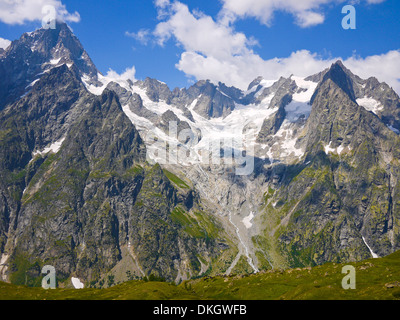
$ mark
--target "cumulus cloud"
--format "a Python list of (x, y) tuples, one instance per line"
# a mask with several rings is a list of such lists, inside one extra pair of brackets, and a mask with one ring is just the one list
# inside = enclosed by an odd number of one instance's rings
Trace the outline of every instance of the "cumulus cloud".
[(57, 0), (4, 0), (0, 2), (0, 21), (4, 23), (13, 25), (16, 24), (23, 24), (27, 22), (36, 21), (41, 21), (45, 16), (41, 10), (46, 6), (52, 6), (55, 8), (57, 15), (57, 19), (70, 22), (80, 22), (80, 16), (78, 12), (70, 13), (67, 10), (65, 5), (61, 1)]
[[(228, 85), (232, 85), (245, 90), (249, 83), (257, 77), (262, 76), (266, 79), (274, 80), (282, 76), (288, 77), (292, 74), (299, 76), (308, 76), (320, 72), (339, 59), (343, 60), (346, 65), (355, 73), (364, 78), (375, 76), (381, 81), (385, 81), (400, 93), (400, 84), (397, 70), (400, 70), (400, 51), (392, 51), (385, 54), (362, 58), (354, 56), (347, 58), (337, 57), (325, 59), (318, 55), (307, 50), (299, 50), (286, 57), (265, 60), (251, 49), (257, 42), (253, 39), (249, 39), (245, 34), (235, 31), (232, 25), (223, 20), (215, 20), (211, 17), (199, 12), (190, 12), (187, 6), (179, 2), (169, 3), (162, 1), (164, 13), (168, 10), (168, 17), (158, 24), (153, 34), (161, 46), (172, 37), (184, 50), (176, 67), (187, 75), (197, 80), (208, 79), (216, 83), (223, 82)], [(303, 19), (319, 20), (311, 15)]]
[(5, 49), (11, 44), (11, 41), (6, 39), (4, 39), (0, 37), (0, 48)]
[(125, 71), (121, 74), (120, 74), (115, 71), (111, 69), (110, 68), (108, 72), (106, 75), (107, 78), (118, 80), (132, 80), (133, 82), (137, 80), (135, 79), (136, 71), (136, 70), (134, 66), (133, 67), (125, 69)]
[[(279, 0), (221, 0), (223, 4), (223, 9), (220, 13), (225, 21), (228, 16), (230, 21), (231, 21), (237, 18), (252, 17), (257, 19), (263, 24), (270, 26), (275, 11), (280, 11), (287, 12), (293, 15), (297, 24), (302, 27), (311, 27), (323, 23), (325, 19), (323, 11), (324, 7), (329, 4), (340, 4), (349, 1), (345, 0), (287, 0), (283, 1)], [(386, 0), (355, 0), (355, 2), (359, 2), (363, 1), (369, 4), (376, 4), (384, 2)]]
[(214, 21), (211, 17), (198, 12), (192, 14), (186, 5), (175, 1), (171, 6), (170, 16), (167, 21), (158, 24), (154, 32), (159, 44), (162, 45), (173, 36), (177, 41), (179, 45), (183, 46), (184, 50), (198, 52), (205, 55), (214, 57), (218, 59), (225, 59), (235, 55), (242, 55), (249, 52), (249, 47), (255, 44), (254, 40), (249, 39), (242, 33), (234, 31), (230, 26), (224, 25)]
[(145, 45), (147, 45), (150, 40), (151, 36), (151, 34), (150, 30), (146, 29), (142, 29), (137, 32), (130, 32), (126, 31), (125, 35), (127, 36), (135, 39), (141, 43)]

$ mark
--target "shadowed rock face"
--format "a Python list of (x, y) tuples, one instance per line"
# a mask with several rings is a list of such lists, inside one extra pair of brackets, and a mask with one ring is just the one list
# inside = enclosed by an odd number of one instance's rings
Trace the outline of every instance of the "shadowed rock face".
[[(335, 83), (355, 104), (356, 100), (354, 91), (353, 84), (350, 77), (346, 72), (342, 63), (339, 61), (332, 65), (332, 66), (327, 73), (323, 76), (322, 83), (325, 83), (328, 79)], [(311, 101), (312, 105), (315, 97), (318, 93), (318, 87)]]

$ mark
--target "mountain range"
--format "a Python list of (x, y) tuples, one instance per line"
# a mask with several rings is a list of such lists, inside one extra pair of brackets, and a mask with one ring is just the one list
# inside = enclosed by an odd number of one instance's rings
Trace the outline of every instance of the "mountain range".
[(203, 79), (188, 88), (170, 90), (166, 83), (153, 79), (137, 80), (101, 75), (78, 39), (65, 23), (57, 23), (56, 29), (40, 29), (23, 35), (0, 53), (0, 274), (3, 281), (34, 286), (41, 285), (41, 267), (52, 264), (56, 269), (58, 284), (68, 286), (73, 276), (90, 287), (106, 287), (133, 279), (153, 278), (176, 282), (205, 276), (256, 273), (263, 270), (316, 266), (329, 262), (343, 263), (388, 255), (400, 249), (400, 98), (391, 87), (375, 78), (361, 79), (338, 61), (329, 68), (309, 77), (290, 76), (272, 80), (257, 78), (244, 90)]

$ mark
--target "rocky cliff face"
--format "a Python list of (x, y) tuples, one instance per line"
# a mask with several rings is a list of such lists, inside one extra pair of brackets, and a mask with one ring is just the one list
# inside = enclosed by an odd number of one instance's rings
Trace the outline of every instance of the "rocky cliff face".
[[(257, 77), (245, 91), (201, 80), (189, 88), (170, 90), (166, 84), (151, 78), (139, 81), (109, 79), (100, 75), (75, 36), (65, 24), (59, 24), (56, 30), (40, 30), (24, 35), (0, 55), (0, 94), (2, 103), (0, 117), (0, 271), (2, 279), (20, 284), (39, 285), (41, 267), (46, 264), (55, 265), (60, 283), (66, 284), (71, 276), (78, 277), (88, 285), (105, 286), (135, 278), (153, 277), (175, 282), (207, 274), (256, 272), (261, 269), (316, 265), (331, 261), (345, 262), (386, 255), (399, 249), (399, 190), (400, 98), (390, 87), (374, 78), (362, 79), (352, 73), (340, 61), (318, 74), (305, 78), (293, 76), (272, 81)], [(171, 132), (171, 122), (177, 127)]]
[(59, 280), (65, 280), (74, 275), (93, 285), (112, 285), (104, 279), (106, 275), (121, 281), (134, 277), (154, 276), (171, 281), (178, 281), (200, 275), (211, 269), (217, 273), (218, 267), (213, 268), (221, 255), (230, 250), (231, 242), (218, 223), (201, 204), (196, 192), (173, 174), (168, 173), (169, 179), (160, 167), (146, 164), (146, 148), (138, 132), (123, 111), (117, 94), (107, 89), (98, 97), (88, 93), (80, 80), (78, 68), (73, 65), (70, 70), (65, 64), (52, 69), (41, 78), (27, 95), (5, 109), (1, 116), (1, 173), (3, 178), (1, 184), (2, 202), (0, 215), (1, 225), (2, 278), (18, 283), (37, 284), (42, 266), (51, 263), (56, 269)]

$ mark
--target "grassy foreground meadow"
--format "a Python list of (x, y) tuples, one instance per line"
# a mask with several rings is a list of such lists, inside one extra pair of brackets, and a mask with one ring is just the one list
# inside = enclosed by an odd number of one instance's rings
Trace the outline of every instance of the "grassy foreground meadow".
[(350, 289), (346, 290), (342, 288), (342, 279), (347, 275), (342, 273), (343, 264), (330, 263), (312, 268), (266, 271), (254, 275), (206, 278), (187, 281), (178, 285), (162, 282), (131, 281), (105, 289), (63, 289), (45, 290), (41, 288), (29, 288), (0, 282), (0, 300), (400, 300), (400, 251), (383, 258), (366, 260), (361, 262), (348, 264), (354, 266), (356, 270), (356, 289)]

